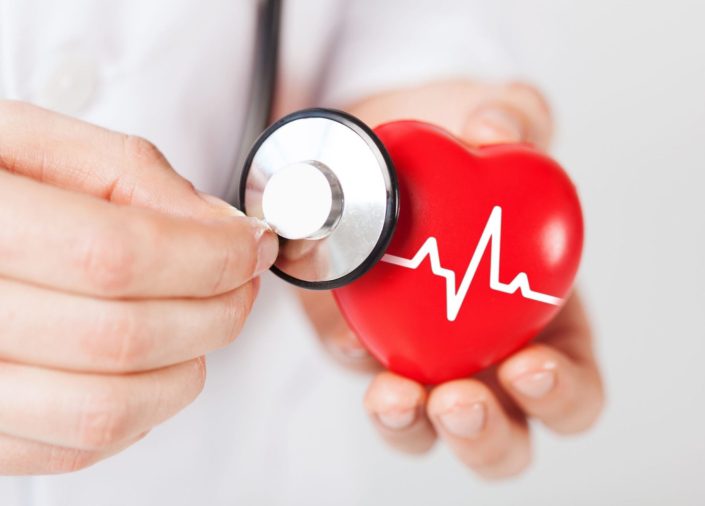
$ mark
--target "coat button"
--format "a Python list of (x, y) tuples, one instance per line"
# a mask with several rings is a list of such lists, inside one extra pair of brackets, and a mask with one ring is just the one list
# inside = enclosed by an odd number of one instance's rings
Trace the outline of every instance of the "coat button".
[(76, 114), (82, 112), (89, 104), (93, 98), (97, 89), (99, 76), (97, 64), (94, 59), (86, 55), (78, 53), (70, 53), (59, 55), (54, 64), (50, 65), (38, 81), (34, 100), (37, 104), (50, 109), (67, 114)]

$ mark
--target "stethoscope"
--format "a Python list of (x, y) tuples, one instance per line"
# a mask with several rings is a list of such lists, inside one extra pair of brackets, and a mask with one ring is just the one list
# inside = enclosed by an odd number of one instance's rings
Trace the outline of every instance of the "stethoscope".
[(370, 128), (358, 119), (344, 112), (318, 108), (299, 111), (282, 118), (267, 128), (274, 99), (282, 0), (259, 0), (258, 8), (255, 55), (248, 110), (238, 153), (243, 154), (230, 183), (227, 199), (248, 215), (263, 219), (280, 237), (280, 255), (271, 270), (286, 281), (309, 289), (332, 289), (348, 284), (366, 272), (381, 259), (391, 239), (398, 218), (399, 192), (392, 162), (383, 145)]

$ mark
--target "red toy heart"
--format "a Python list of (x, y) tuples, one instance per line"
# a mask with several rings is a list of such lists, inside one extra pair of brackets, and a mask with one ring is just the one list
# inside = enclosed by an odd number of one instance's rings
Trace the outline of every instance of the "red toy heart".
[(334, 291), (337, 301), (350, 326), (373, 355), (388, 369), (423, 383), (432, 384), (471, 375), (505, 357), (529, 341), (549, 322), (570, 290), (579, 264), (583, 240), (583, 225), (580, 205), (574, 186), (560, 165), (528, 146), (516, 144), (469, 149), (446, 132), (434, 126), (414, 121), (397, 121), (374, 129), (390, 154), (399, 178), (400, 210), (397, 228), (384, 258), (360, 279)]

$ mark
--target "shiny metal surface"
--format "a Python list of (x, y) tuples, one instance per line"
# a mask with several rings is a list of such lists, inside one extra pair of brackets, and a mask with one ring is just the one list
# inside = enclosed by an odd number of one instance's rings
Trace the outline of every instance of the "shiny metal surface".
[[(315, 161), (308, 161), (291, 164), (273, 174), (266, 183), (262, 197), (262, 208), (264, 219), (279, 236), (288, 239), (321, 239), (330, 233), (337, 225), (342, 215), (344, 204), (344, 193), (336, 175), (327, 166)], [(301, 199), (302, 194), (308, 198)]]
[(357, 120), (345, 114), (321, 109), (300, 112), (281, 120), (267, 130), (255, 145), (244, 168), (243, 177), (244, 209), (248, 215), (265, 219), (283, 238), (279, 257), (272, 270), (293, 283), (310, 288), (331, 288), (345, 284), (363, 273), (381, 257), (391, 236), (396, 220), (398, 201), (395, 178), (391, 163), (373, 133)]

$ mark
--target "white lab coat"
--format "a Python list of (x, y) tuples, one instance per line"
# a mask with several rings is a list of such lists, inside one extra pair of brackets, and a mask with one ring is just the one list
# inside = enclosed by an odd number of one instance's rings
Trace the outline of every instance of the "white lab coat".
[[(33, 506), (305, 504), (431, 504), (440, 490), (452, 497), (471, 499), (467, 474), (443, 452), (421, 459), (397, 455), (383, 445), (367, 420), (360, 403), (368, 378), (338, 368), (323, 353), (289, 289), (277, 278), (265, 275), (257, 304), (240, 338), (227, 349), (210, 355), (207, 385), (197, 401), (130, 449), (89, 469), (69, 475), (46, 477), (0, 478), (0, 506)], [(157, 144), (177, 170), (205, 192), (222, 193), (234, 162), (247, 97), (254, 31), (255, 0), (0, 0), (0, 97), (31, 101), (116, 130), (142, 135)], [(487, 2), (464, 0), (285, 0), (279, 104), (283, 111), (313, 105), (343, 105), (375, 92), (451, 76), (494, 77), (507, 72), (506, 59), (495, 42)]]

